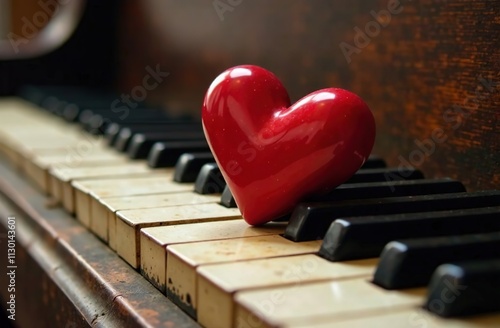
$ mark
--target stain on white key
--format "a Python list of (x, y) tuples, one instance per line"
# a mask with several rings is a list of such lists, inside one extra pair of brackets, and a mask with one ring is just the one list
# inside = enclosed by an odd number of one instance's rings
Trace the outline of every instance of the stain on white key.
[(197, 271), (198, 275), (197, 279), (198, 301), (197, 306), (198, 320), (204, 327), (231, 328), (234, 321), (234, 311), (233, 294), (238, 291), (263, 288), (284, 285), (298, 285), (316, 281), (350, 279), (371, 276), (378, 260), (374, 259), (343, 262), (331, 262), (312, 254), (269, 259), (255, 260), (214, 265), (207, 265), (199, 267)]
[(133, 267), (138, 268), (140, 261), (140, 229), (149, 227), (203, 222), (240, 219), (241, 215), (237, 208), (227, 208), (218, 204), (208, 203), (210, 204), (186, 205), (146, 209), (117, 211), (116, 230), (116, 252)]
[[(366, 279), (348, 279), (350, 280), (333, 281), (272, 288), (262, 290), (238, 292), (235, 296), (236, 308), (234, 326), (243, 328), (256, 327), (280, 327), (284, 324), (294, 321), (307, 323), (312, 318), (326, 317), (331, 318), (330, 324), (364, 316), (369, 316), (375, 313), (389, 313), (398, 309), (407, 309), (416, 307), (423, 304), (426, 293), (424, 288), (401, 290), (386, 290), (371, 283)], [(340, 322), (339, 326), (344, 327)]]
[(173, 244), (225, 239), (271, 235), (277, 235), (283, 233), (285, 227), (285, 223), (269, 223), (265, 225), (256, 227), (250, 226), (242, 219), (237, 220), (199, 223), (186, 225), (178, 225), (149, 228), (142, 229), (140, 238), (141, 256), (141, 273), (154, 285), (164, 293), (166, 290), (166, 266), (167, 260), (166, 247)]
[(212, 264), (263, 258), (267, 258), (314, 253), (318, 252), (321, 242), (319, 240), (307, 242), (296, 243), (277, 235), (265, 236), (232, 239), (194, 243), (173, 245), (167, 247), (167, 296), (172, 299), (175, 303), (193, 317), (197, 316), (196, 270), (198, 266)]
[(67, 149), (60, 149), (59, 153), (50, 152), (50, 154), (40, 155), (36, 155), (24, 161), (24, 171), (29, 178), (44, 192), (49, 193), (49, 169), (57, 167), (97, 167), (111, 165), (115, 165), (128, 162), (130, 160), (122, 155), (111, 151), (95, 151), (82, 157), (73, 154), (73, 152), (77, 150)]
[[(192, 192), (185, 192), (186, 189), (191, 189), (189, 185), (184, 185), (169, 181), (169, 182), (158, 188), (163, 192), (160, 194), (156, 194), (136, 196), (116, 197), (109, 197), (101, 199), (91, 193), (91, 202), (90, 206), (91, 214), (90, 227), (93, 232), (105, 241), (110, 241), (110, 228), (116, 229), (116, 212), (126, 210), (155, 208), (168, 206), (191, 205), (210, 203), (216, 203), (220, 200), (220, 196), (211, 195), (206, 197), (199, 197), (205, 195), (199, 195)], [(117, 235), (111, 231), (112, 238)]]
[(61, 202), (66, 210), (71, 213), (74, 213), (75, 207), (74, 194), (71, 182), (75, 180), (91, 179), (113, 177), (128, 177), (132, 175), (141, 175), (153, 173), (153, 170), (147, 166), (145, 162), (141, 161), (137, 163), (130, 163), (113, 166), (74, 168), (59, 168), (51, 169), (49, 172), (51, 176), (51, 187), (55, 200)]
[[(116, 212), (121, 210), (144, 209), (169, 206), (188, 205), (192, 205), (208, 203), (218, 203), (220, 200), (220, 195), (201, 195), (190, 191), (185, 192), (170, 191), (172, 192), (163, 192), (159, 194), (140, 195), (98, 198), (94, 196), (91, 201), (91, 227), (101, 238), (109, 243), (110, 248), (115, 249), (116, 245), (115, 233), (116, 227)], [(182, 186), (188, 188), (192, 188), (191, 184), (183, 184)], [(106, 221), (102, 221), (101, 218), (106, 218)], [(180, 184), (175, 183), (178, 187)]]
[(107, 177), (95, 179), (75, 179), (71, 184), (75, 194), (76, 210), (75, 208), (76, 217), (87, 227), (91, 226), (91, 221), (92, 204), (101, 197), (128, 195), (143, 191), (149, 191), (153, 194), (156, 190), (165, 191), (169, 190), (180, 191), (184, 190), (188, 187), (179, 185), (172, 186), (173, 169), (158, 169), (150, 172), (126, 176)]

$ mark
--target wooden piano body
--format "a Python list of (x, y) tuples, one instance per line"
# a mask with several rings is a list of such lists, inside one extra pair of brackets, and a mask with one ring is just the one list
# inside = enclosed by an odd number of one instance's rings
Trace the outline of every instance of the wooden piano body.
[[(228, 1), (130, 1), (105, 5), (89, 0), (87, 12), (113, 13), (113, 19), (98, 18), (94, 24), (109, 32), (103, 35), (81, 32), (75, 35), (78, 39), (51, 54), (29, 60), (0, 62), (2, 94), (7, 95), (19, 86), (31, 83), (110, 86), (127, 94), (142, 82), (146, 67), (159, 67), (170, 75), (155, 89), (148, 93), (147, 102), (163, 105), (173, 111), (185, 111), (197, 117), (204, 93), (213, 79), (227, 67), (245, 63), (261, 65), (274, 72), (288, 88), (292, 101), (316, 89), (331, 86), (343, 87), (359, 94), (372, 108), (377, 124), (377, 138), (374, 151), (394, 167), (416, 166), (429, 178), (450, 177), (463, 181), (468, 190), (500, 189), (500, 137), (498, 129), (500, 96), (500, 32), (499, 27), (500, 1), (374, 1), (354, 0), (308, 1)], [(76, 327), (86, 325), (109, 326), (126, 326), (191, 327), (197, 324), (170, 302), (165, 302), (160, 293), (88, 231), (59, 208), (51, 208), (48, 199), (3, 164), (1, 168), (2, 216), (14, 213), (18, 216), (17, 259), (18, 263), (16, 324), (21, 327), (44, 326)], [(93, 20), (86, 16), (81, 24), (88, 27)], [(92, 37), (97, 38), (102, 47), (92, 47)], [(6, 244), (2, 242), (2, 262), (6, 257)], [(73, 54), (81, 61), (68, 65)], [(0, 286), (8, 285), (6, 278), (1, 277)], [(105, 42), (116, 30), (116, 38)], [(92, 64), (83, 64), (86, 56)], [(7, 229), (0, 224), (3, 234)]]

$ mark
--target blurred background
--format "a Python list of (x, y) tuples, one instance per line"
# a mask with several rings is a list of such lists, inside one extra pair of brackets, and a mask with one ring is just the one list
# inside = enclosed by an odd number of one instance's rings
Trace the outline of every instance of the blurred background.
[[(25, 84), (86, 86), (111, 89), (126, 94), (142, 84), (148, 68), (169, 73), (158, 86), (147, 93), (146, 101), (172, 112), (186, 112), (198, 118), (205, 91), (216, 76), (229, 67), (241, 64), (260, 65), (273, 72), (284, 82), (293, 102), (314, 90), (327, 87), (342, 87), (359, 94), (370, 106), (376, 118), (378, 132), (374, 153), (384, 157), (390, 165), (417, 166), (429, 177), (449, 176), (463, 181), (470, 190), (500, 188), (500, 138), (498, 130), (500, 95), (500, 2), (488, 0), (467, 1), (399, 0), (142, 0), (107, 1), (59, 0), (0, 0), (0, 96), (14, 95)], [(58, 25), (50, 26), (62, 12), (68, 16)], [(42, 36), (51, 41), (52, 47), (45, 47)]]

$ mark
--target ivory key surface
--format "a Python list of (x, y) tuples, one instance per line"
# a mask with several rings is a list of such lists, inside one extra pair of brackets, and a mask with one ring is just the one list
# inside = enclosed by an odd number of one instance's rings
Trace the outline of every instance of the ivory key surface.
[[(115, 249), (116, 245), (114, 237), (116, 236), (115, 231), (110, 231), (115, 229), (116, 225), (116, 212), (121, 210), (144, 209), (168, 206), (187, 205), (193, 205), (207, 203), (217, 203), (220, 199), (220, 195), (201, 195), (190, 191), (188, 192), (166, 192), (158, 194), (154, 194), (131, 196), (123, 196), (99, 198), (94, 196), (91, 200), (90, 211), (91, 209), (91, 228), (100, 238), (108, 242), (111, 248)], [(106, 220), (101, 220), (101, 218), (106, 218)]]
[[(155, 173), (127, 178), (128, 179), (114, 179), (83, 181), (72, 182), (76, 192), (77, 204), (80, 199), (87, 198), (90, 206), (84, 207), (77, 206), (77, 217), (88, 223), (91, 230), (105, 241), (109, 241), (109, 226), (116, 226), (116, 222), (110, 222), (110, 220), (115, 220), (115, 215), (110, 217), (107, 212), (111, 211), (114, 213), (119, 210), (137, 209), (189, 204), (196, 203), (197, 198), (199, 203), (208, 202), (207, 198), (199, 197), (190, 198), (182, 195), (193, 188), (191, 184), (181, 184), (171, 181), (171, 177), (174, 172), (170, 169), (163, 169), (161, 170), (155, 170)], [(154, 205), (150, 202), (146, 205), (131, 206), (132, 204), (127, 205), (122, 208), (118, 207), (113, 207), (109, 209), (102, 203), (102, 199), (118, 199), (122, 196), (131, 195), (139, 194), (145, 196), (139, 200), (147, 204), (144, 200), (147, 196), (166, 195), (170, 195), (173, 201), (169, 203), (165, 202)], [(177, 193), (180, 197), (176, 197)]]
[(167, 286), (167, 296), (172, 299), (175, 303), (193, 317), (197, 316), (196, 270), (199, 266), (218, 263), (224, 263), (254, 259), (278, 257), (304, 254), (317, 253), (322, 242), (318, 240), (307, 242), (296, 243), (277, 235), (240, 238), (173, 245), (167, 247), (167, 268), (166, 272)]
[(204, 241), (268, 235), (275, 235), (283, 233), (285, 225), (281, 223), (271, 223), (257, 227), (250, 226), (242, 219), (236, 219), (236, 220), (199, 223), (184, 225), (179, 225), (165, 226), (141, 229), (140, 244), (141, 273), (154, 285), (164, 293), (166, 292), (166, 274), (167, 260), (166, 247), (173, 244)]
[(270, 288), (261, 290), (237, 292), (235, 296), (236, 310), (234, 325), (238, 327), (280, 327), (287, 323), (293, 322), (307, 325), (314, 318), (330, 318), (330, 325), (338, 325), (344, 328), (342, 321), (371, 316), (378, 313), (389, 313), (394, 311), (414, 308), (423, 304), (426, 293), (425, 288), (418, 288), (402, 290), (386, 290), (373, 284), (366, 279), (350, 279), (346, 280), (322, 282)]
[(130, 163), (118, 165), (93, 167), (71, 168), (54, 168), (49, 171), (51, 176), (53, 196), (55, 200), (61, 202), (66, 210), (71, 213), (74, 213), (75, 206), (74, 195), (71, 184), (72, 180), (79, 180), (114, 177), (129, 177), (132, 175), (143, 175), (152, 173), (153, 169), (149, 168), (143, 161), (136, 163)]
[(240, 211), (236, 208), (227, 208), (221, 205), (213, 203), (207, 203), (209, 204), (185, 205), (146, 209), (130, 210), (118, 211), (116, 223), (116, 250), (118, 254), (134, 268), (138, 268), (140, 261), (140, 229), (150, 227), (177, 224), (182, 224), (215, 221), (233, 220), (241, 218)]
[(308, 254), (303, 255), (266, 259), (202, 266), (197, 269), (198, 311), (198, 321), (205, 327), (212, 327), (216, 328), (232, 327), (234, 320), (234, 309), (233, 294), (238, 291), (273, 287), (283, 285), (298, 285), (317, 281), (350, 279), (363, 277), (368, 278), (372, 275), (378, 260), (374, 259), (343, 262), (330, 262), (316, 255)]
[(111, 165), (115, 165), (128, 162), (130, 160), (116, 153), (94, 152), (90, 154), (86, 154), (85, 157), (73, 156), (70, 150), (64, 149), (66, 150), (61, 150), (61, 153), (41, 155), (37, 155), (24, 161), (24, 171), (29, 178), (43, 191), (50, 194), (49, 185), (49, 169), (54, 167), (91, 167)]
[(154, 190), (159, 188), (171, 190), (173, 169), (158, 169), (147, 173), (135, 174), (124, 176), (105, 177), (94, 179), (76, 179), (70, 183), (75, 193), (76, 211), (76, 217), (85, 225), (91, 227), (91, 216), (93, 200), (97, 200), (102, 197), (125, 195), (143, 190)]

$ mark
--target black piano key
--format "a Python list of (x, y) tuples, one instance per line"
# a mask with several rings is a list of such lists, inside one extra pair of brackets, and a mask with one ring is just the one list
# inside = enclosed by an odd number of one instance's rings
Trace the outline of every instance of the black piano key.
[(46, 91), (45, 91), (41, 88), (37, 86), (31, 85), (28, 85), (20, 87), (18, 95), (20, 97), (36, 105), (41, 106), (41, 102), (43, 101), (46, 96)]
[[(21, 89), (21, 95), (36, 104), (54, 114), (61, 117), (69, 122), (73, 122), (78, 121), (79, 116), (82, 111), (88, 108), (100, 108), (100, 111), (109, 111), (113, 108), (112, 103), (118, 99), (118, 95), (103, 90), (89, 89), (83, 87), (65, 86), (29, 86)], [(117, 111), (121, 113), (124, 111)]]
[[(116, 107), (112, 104), (117, 101), (117, 97), (114, 93), (98, 92), (89, 92), (87, 93), (83, 92), (81, 93), (65, 99), (68, 101), (68, 105), (64, 108), (62, 116), (65, 119), (69, 122), (81, 122), (85, 121), (82, 117), (86, 115), (91, 117), (93, 115), (111, 113), (112, 116), (121, 119), (133, 111), (137, 110), (139, 108), (120, 107)], [(149, 107), (144, 108), (144, 104), (140, 104), (141, 109), (149, 109)]]
[[(87, 94), (82, 94), (66, 99), (68, 103), (64, 107), (60, 116), (69, 122), (80, 122), (80, 115), (85, 112), (88, 116), (91, 110), (94, 114), (99, 113), (104, 113), (110, 110), (110, 105), (113, 101), (115, 95), (109, 94), (100, 94), (91, 93)], [(118, 115), (121, 115), (121, 112), (118, 112)]]
[(480, 192), (437, 194), (439, 195), (428, 195), (397, 197), (380, 198), (361, 200), (353, 200), (334, 202), (319, 202), (303, 203), (298, 205), (293, 212), (288, 225), (285, 231), (285, 237), (294, 241), (304, 241), (309, 240), (322, 239), (332, 222), (337, 218), (359, 216), (391, 214), (425, 212), (444, 210), (474, 208), (478, 207), (497, 206), (500, 204), (500, 191), (478, 191)]
[(369, 157), (363, 165), (362, 165), (361, 169), (384, 168), (387, 166), (387, 165), (385, 161), (380, 157), (376, 155), (370, 155)]
[(92, 134), (104, 134), (107, 128), (111, 123), (119, 121), (120, 122), (132, 122), (146, 120), (169, 120), (166, 114), (160, 111), (146, 108), (139, 108), (129, 112), (128, 114), (121, 117), (119, 113), (111, 113), (108, 111), (101, 113), (97, 113), (91, 117), (88, 121), (83, 124), (83, 129)]
[(177, 182), (183, 183), (188, 182), (195, 182), (199, 172), (204, 164), (215, 162), (212, 152), (204, 152), (202, 153), (186, 153), (181, 155), (176, 163), (173, 180)]
[[(159, 119), (171, 121), (174, 118), (158, 108), (145, 107), (144, 103), (137, 103), (138, 108), (131, 108), (124, 106), (118, 107), (112, 104), (119, 100), (118, 95), (104, 91), (79, 87), (65, 86), (31, 86), (21, 90), (21, 94), (32, 99), (39, 104), (44, 101), (48, 102), (47, 107), (53, 108), (50, 111), (59, 111), (59, 107), (64, 108), (64, 112), (63, 117), (69, 121), (77, 121), (83, 124), (90, 124), (94, 121), (106, 120), (105, 123), (116, 121), (122, 123), (130, 119), (135, 122), (138, 118), (146, 116), (148, 118), (148, 122), (157, 123)], [(175, 117), (176, 122), (191, 121), (192, 120), (185, 117)], [(82, 113), (86, 114), (80, 117)], [(92, 128), (99, 128), (95, 126)]]
[(62, 116), (66, 121), (71, 122), (79, 122), (79, 119), (81, 114), (83, 110), (82, 106), (75, 103), (68, 103), (64, 108), (62, 114)]
[(68, 101), (55, 97), (48, 97), (42, 102), (42, 106), (48, 110), (51, 113), (59, 117), (63, 117), (64, 110), (66, 106), (70, 104)]
[[(40, 107), (46, 110), (55, 114), (57, 114), (56, 107), (64, 106), (63, 102), (66, 103), (71, 102), (74, 100), (82, 100), (81, 94), (93, 95), (91, 96), (97, 95), (96, 91), (92, 91), (81, 88), (70, 87), (54, 86), (33, 86), (28, 88), (31, 96), (24, 93), (24, 95), (29, 97)], [(37, 94), (34, 97), (37, 99), (33, 99), (33, 95), (33, 94)]]
[(105, 143), (109, 146), (113, 146), (120, 132), (123, 127), (124, 126), (117, 122), (113, 122), (108, 125), (104, 134)]
[(464, 262), (440, 265), (435, 271), (431, 279), (428, 290), (428, 295), (425, 306), (431, 312), (443, 317), (452, 317), (474, 315), (500, 311), (500, 258), (496, 259)]
[(121, 152), (125, 152), (127, 150), (131, 140), (136, 132), (134, 132), (129, 128), (123, 128), (119, 133), (113, 145), (112, 145), (114, 149)]
[(133, 136), (128, 147), (127, 152), (128, 156), (132, 159), (146, 159), (153, 145), (157, 142), (177, 141), (196, 140), (205, 140), (205, 137), (203, 131), (170, 131), (166, 132), (137, 133)]
[[(183, 126), (191, 123), (167, 120), (157, 120), (156, 122), (146, 121), (122, 122), (116, 122), (109, 124), (104, 135), (105, 138), (108, 145), (114, 147), (117, 142), (118, 138), (132, 138), (134, 134), (138, 133), (151, 132), (157, 132), (168, 131), (178, 124)], [(201, 131), (201, 124), (199, 129)]]
[(115, 142), (120, 134), (123, 130), (128, 129), (128, 133), (131, 137), (135, 133), (145, 132), (162, 131), (167, 131), (173, 127), (171, 126), (180, 125), (184, 126), (187, 125), (192, 125), (193, 129), (202, 130), (200, 123), (196, 123), (193, 121), (185, 120), (187, 121), (169, 120), (165, 120), (149, 121), (149, 120), (129, 122), (113, 122), (108, 125), (104, 134), (105, 141), (108, 146), (114, 146)]
[(406, 180), (423, 179), (424, 177), (423, 173), (417, 169), (411, 168), (406, 168), (402, 169), (396, 168), (377, 168), (373, 169), (360, 169), (347, 181), (344, 183), (356, 183), (379, 182), (397, 180)]
[[(66, 121), (71, 122), (75, 122), (81, 124), (88, 122), (92, 117), (96, 113), (104, 112), (108, 110), (109, 103), (105, 100), (96, 99), (92, 99), (83, 102), (81, 101), (70, 102), (64, 107), (62, 112), (62, 116)], [(91, 107), (95, 110), (90, 110)]]
[(140, 128), (126, 127), (122, 128), (113, 146), (117, 151), (123, 152), (127, 151), (131, 141), (135, 134), (140, 133), (145, 133), (148, 131), (152, 130), (157, 132), (161, 131), (165, 132), (180, 131), (202, 131), (201, 125), (197, 124), (184, 124), (180, 122), (175, 123), (167, 124), (162, 126), (158, 126), (153, 128)]
[(202, 166), (200, 171), (196, 180), (194, 189), (197, 193), (201, 194), (205, 194), (222, 193), (226, 185), (226, 183), (223, 177), (221, 172), (216, 163), (209, 163)]
[(68, 97), (63, 97), (62, 99), (66, 100), (68, 104), (63, 109), (61, 117), (70, 122), (84, 123), (88, 121), (92, 116), (98, 114), (110, 113), (120, 118), (132, 111), (130, 108), (116, 109), (111, 105), (116, 99), (116, 95), (112, 93), (89, 91), (86, 92), (81, 90)]
[(55, 114), (57, 114), (57, 109), (61, 107), (61, 102), (63, 101), (59, 98), (55, 96), (51, 95), (44, 98), (41, 102), (40, 106), (45, 109), (49, 112)]
[(415, 195), (436, 194), (442, 193), (465, 192), (465, 188), (461, 182), (449, 179), (420, 179), (416, 180), (403, 180), (395, 181), (375, 182), (348, 184), (343, 184), (334, 189), (326, 195), (316, 196), (306, 201), (335, 201), (353, 199), (362, 199), (384, 197), (394, 197)]
[(109, 104), (105, 103), (97, 102), (96, 103), (90, 102), (85, 102), (81, 103), (77, 103), (78, 107), (80, 108), (80, 112), (78, 117), (78, 121), (83, 127), (98, 119), (102, 119), (106, 118), (110, 120), (123, 121), (129, 120), (131, 118), (137, 118), (143, 115), (146, 119), (152, 115), (156, 117), (158, 115), (165, 115), (164, 113), (158, 110), (147, 107), (139, 107), (132, 109), (127, 108), (123, 112), (112, 109)]
[(429, 283), (433, 272), (439, 265), (451, 262), (500, 258), (500, 232), (495, 232), (491, 233), (466, 235), (411, 239), (395, 241), (388, 243), (383, 250), (373, 278), (374, 283), (386, 289), (399, 289), (423, 286)]
[(168, 167), (173, 167), (183, 153), (194, 152), (206, 152), (210, 151), (209, 147), (206, 141), (187, 141), (165, 142), (159, 142), (153, 145), (148, 157), (148, 165), (153, 168)]
[(382, 215), (361, 217), (343, 218), (335, 220), (331, 225), (326, 234), (319, 252), (319, 256), (332, 261), (336, 261), (360, 259), (378, 257), (387, 243), (393, 240), (400, 239), (481, 233), (500, 231), (500, 206), (479, 208), (454, 210), (436, 212), (408, 213), (393, 215)]
[(80, 105), (75, 105), (77, 106), (73, 108), (78, 108), (78, 114), (76, 122), (82, 126), (84, 126), (88, 125), (94, 116), (98, 114), (105, 113), (109, 112), (110, 109), (106, 107), (90, 106), (86, 106), (84, 107)]
[(227, 184), (222, 193), (221, 200), (221, 205), (222, 205), (229, 208), (235, 208), (238, 206), (237, 205), (233, 196), (230, 190), (228, 185)]

